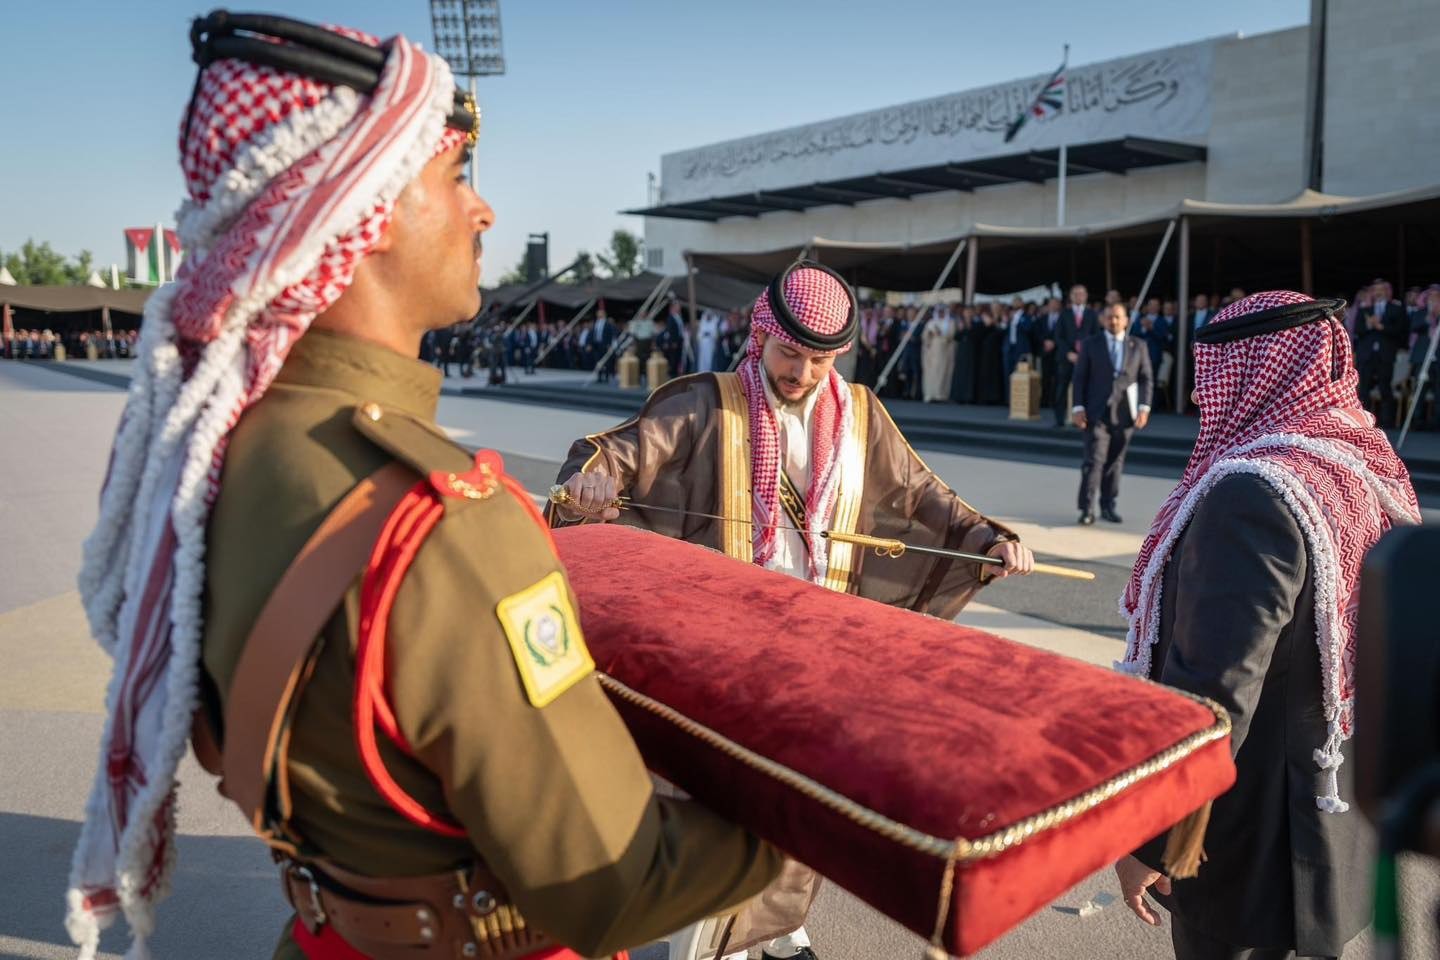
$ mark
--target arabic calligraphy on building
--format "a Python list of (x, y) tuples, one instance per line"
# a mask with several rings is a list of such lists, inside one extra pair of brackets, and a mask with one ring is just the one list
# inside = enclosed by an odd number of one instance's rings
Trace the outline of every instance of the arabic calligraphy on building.
[[(672, 155), (666, 177), (690, 181), (732, 177), (776, 163), (832, 157), (869, 147), (890, 148), (932, 141), (938, 145), (957, 145), (975, 149), (977, 136), (993, 146), (1015, 116), (1029, 104), (1046, 77), (1037, 77), (711, 146)], [(1197, 99), (1209, 103), (1209, 44), (1202, 52), (1186, 47), (1067, 71), (1062, 107), (1057, 115), (1035, 126), (1075, 127), (1078, 132), (1094, 129), (1100, 116), (1134, 118), (1143, 112), (1159, 122), (1136, 123), (1147, 130), (1163, 124), (1166, 111), (1187, 114), (1181, 122), (1188, 122)]]

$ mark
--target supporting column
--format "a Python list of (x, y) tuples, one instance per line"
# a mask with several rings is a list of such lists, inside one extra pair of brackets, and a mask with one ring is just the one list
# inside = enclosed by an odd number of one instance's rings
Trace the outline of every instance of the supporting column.
[(1300, 222), (1301, 292), (1309, 296), (1314, 297), (1311, 220), (1305, 219)]
[(1058, 165), (1057, 204), (1057, 226), (1064, 226), (1066, 217), (1066, 194), (1068, 163), (1068, 143), (1062, 143), (1059, 149)]
[[(1213, 298), (1220, 294), (1222, 272), (1221, 270), (1222, 262), (1221, 252), (1222, 246), (1222, 236), (1218, 231), (1214, 238), (1212, 253), (1211, 272), (1208, 287), (1208, 292)], [(1218, 308), (1218, 304), (1212, 302), (1211, 309)]]
[(688, 252), (684, 255), (687, 268), (689, 323), (692, 328), (697, 324), (697, 311), (695, 281), (695, 269), (693, 265), (691, 254)]
[(1403, 301), (1404, 293), (1406, 286), (1406, 261), (1407, 257), (1406, 242), (1406, 226), (1402, 223), (1398, 225), (1397, 260), (1395, 295)]
[(1188, 410), (1190, 385), (1188, 374), (1188, 360), (1191, 336), (1189, 273), (1190, 247), (1190, 222), (1188, 217), (1182, 215), (1178, 220), (1180, 228), (1177, 306), (1176, 375), (1176, 392), (1175, 403), (1177, 411), (1183, 413)]
[(965, 297), (964, 301), (966, 305), (974, 305), (975, 290), (978, 262), (979, 236), (969, 238), (966, 264), (965, 287)]
[(1172, 219), (1168, 224), (1153, 259), (1145, 280), (1137, 297), (1137, 309), (1142, 309), (1154, 279), (1175, 229), (1176, 220)]
[[(1105, 292), (1107, 295), (1110, 290), (1115, 288), (1114, 283), (1111, 241), (1108, 237), (1103, 240), (1104, 253)], [(1143, 306), (1143, 304), (1138, 304), (1137, 308)]]
[(929, 301), (922, 309), (915, 324), (909, 327), (879, 375), (874, 389), (877, 393), (884, 388), (894, 367), (901, 357), (910, 341), (917, 331), (927, 320), (935, 305), (935, 295), (943, 286), (968, 244), (972, 244), (972, 255), (967, 263), (967, 291), (973, 287), (974, 270), (975, 260), (973, 254), (973, 246), (976, 238), (962, 238), (959, 242), (932, 286)]

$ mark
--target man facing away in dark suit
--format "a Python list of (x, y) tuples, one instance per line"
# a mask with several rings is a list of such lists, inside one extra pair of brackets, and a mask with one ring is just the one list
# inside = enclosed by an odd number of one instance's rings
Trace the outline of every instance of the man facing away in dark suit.
[(1131, 631), (1122, 670), (1211, 699), (1228, 712), (1237, 777), (1234, 787), (1212, 803), (1198, 874), (1165, 855), (1171, 837), (1162, 834), (1116, 864), (1123, 902), (1144, 922), (1159, 926), (1163, 916), (1144, 898), (1148, 889), (1168, 912), (1176, 960), (1285, 960), (1338, 957), (1370, 920), (1374, 832), (1359, 810), (1350, 810), (1359, 757), (1348, 740), (1357, 639), (1353, 609), (1364, 555), (1391, 525), (1419, 522), (1420, 513), (1406, 469), (1359, 403), (1341, 301), (1317, 301), (1295, 292), (1272, 291), (1244, 298), (1217, 314), (1196, 339), (1195, 403), (1200, 409), (1201, 433), (1186, 471), (1154, 521), (1121, 603)]
[(1103, 321), (1104, 331), (1078, 343), (1078, 356), (1074, 372), (1074, 400), (1071, 419), (1084, 431), (1084, 458), (1079, 496), (1080, 525), (1093, 525), (1097, 490), (1103, 519), (1118, 524), (1123, 519), (1115, 512), (1125, 453), (1133, 430), (1147, 426), (1153, 390), (1153, 378), (1148, 348), (1143, 340), (1125, 335), (1130, 321), (1124, 306), (1118, 303), (1106, 307)]
[(1056, 428), (1064, 427), (1066, 419), (1067, 392), (1070, 387), (1079, 353), (1079, 344), (1101, 332), (1096, 313), (1087, 305), (1088, 291), (1085, 286), (1078, 284), (1071, 288), (1068, 305), (1062, 309), (1054, 330), (1056, 371), (1053, 400)]

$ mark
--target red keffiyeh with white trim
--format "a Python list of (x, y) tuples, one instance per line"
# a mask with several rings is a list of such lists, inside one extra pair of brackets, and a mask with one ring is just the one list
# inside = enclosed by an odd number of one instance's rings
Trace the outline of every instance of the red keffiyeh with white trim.
[[(446, 126), (456, 98), (453, 78), (443, 61), (399, 36), (390, 41), (379, 84), (370, 95), (252, 63), (222, 59), (203, 69), (180, 152), (188, 195), (177, 216), (187, 258), (174, 283), (156, 290), (145, 307), (137, 368), (115, 442), (96, 529), (86, 543), (80, 586), (92, 632), (114, 659), (98, 768), (72, 868), (66, 926), (86, 957), (94, 956), (101, 931), (123, 912), (135, 936), (129, 956), (144, 957), (157, 903), (167, 894), (174, 860), (176, 770), (187, 744), (200, 664), (206, 523), (217, 489), (229, 432), (245, 409), (266, 391), (295, 341), (349, 287), (356, 267), (385, 232), (396, 197), (434, 155), (463, 144), (466, 133)], [(378, 40), (352, 31), (334, 31), (374, 47)]]
[[(776, 525), (782, 516), (779, 497), (780, 454), (778, 422), (765, 393), (761, 344), (754, 332), (762, 332), (794, 346), (804, 347), (777, 320), (766, 290), (754, 304), (751, 333), (746, 356), (737, 369), (748, 406), (752, 462), (752, 503), (754, 562), (765, 567), (774, 559), (777, 538)], [(838, 495), (842, 446), (847, 442), (854, 424), (850, 391), (842, 376), (832, 369), (827, 379), (814, 388), (819, 391), (812, 417), (811, 428), (812, 453), (810, 486), (805, 492), (806, 514), (811, 530), (828, 530)], [(842, 281), (824, 270), (803, 266), (788, 273), (782, 287), (787, 307), (798, 322), (822, 336), (836, 336), (849, 322), (854, 300)], [(822, 582), (828, 568), (828, 541), (814, 533), (804, 536), (808, 547), (810, 580)], [(843, 353), (851, 348), (848, 344), (834, 352)]]
[[(1225, 343), (1195, 344), (1196, 394), (1202, 421), (1194, 452), (1180, 482), (1162, 506), (1141, 549), (1120, 606), (1129, 623), (1126, 657), (1117, 668), (1143, 676), (1152, 675), (1151, 650), (1158, 637), (1164, 571), (1173, 547), (1201, 499), (1217, 481), (1238, 471), (1258, 475), (1279, 492), (1306, 538), (1315, 590), (1318, 653), (1321, 659), (1328, 738), (1314, 751), (1317, 764), (1329, 774), (1327, 791), (1316, 803), (1327, 812), (1344, 812), (1349, 806), (1339, 798), (1335, 772), (1343, 760), (1339, 746), (1352, 735), (1357, 607), (1361, 568), (1366, 551), (1395, 523), (1419, 523), (1419, 507), (1406, 468), (1357, 398), (1357, 376), (1348, 336), (1340, 322), (1332, 318)], [(1210, 322), (1219, 325), (1269, 308), (1314, 302), (1300, 293), (1276, 291), (1252, 295), (1220, 311)]]

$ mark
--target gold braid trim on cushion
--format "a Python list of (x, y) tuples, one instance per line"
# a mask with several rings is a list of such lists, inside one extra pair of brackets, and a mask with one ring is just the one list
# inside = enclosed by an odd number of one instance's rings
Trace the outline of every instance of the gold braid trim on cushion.
[(1214, 701), (1179, 690), (1171, 691), (1208, 708), (1216, 717), (1215, 725), (1192, 734), (1139, 765), (1059, 805), (1029, 816), (998, 832), (972, 840), (963, 837), (947, 839), (929, 835), (864, 806), (809, 777), (761, 755), (606, 674), (596, 672), (601, 684), (612, 694), (659, 717), (735, 759), (787, 785), (881, 836), (936, 858), (961, 864), (992, 858), (1093, 809), (1132, 786), (1162, 772), (1207, 745), (1229, 735), (1232, 726), (1228, 713)]

